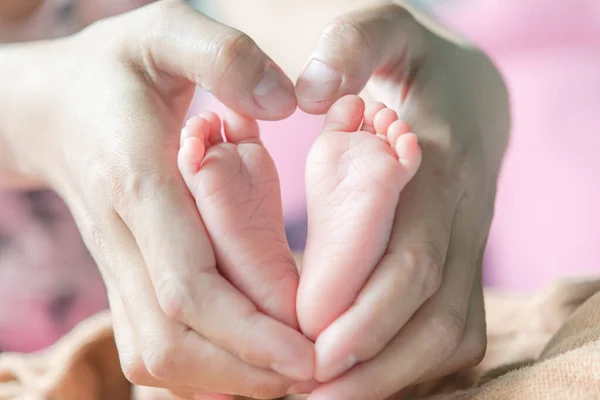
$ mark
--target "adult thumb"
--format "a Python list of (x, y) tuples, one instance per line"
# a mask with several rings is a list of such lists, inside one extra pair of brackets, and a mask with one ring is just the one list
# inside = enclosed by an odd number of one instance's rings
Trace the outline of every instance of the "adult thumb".
[(293, 83), (271, 59), (246, 34), (220, 23), (205, 16), (186, 4), (184, 0), (163, 0), (136, 11), (130, 16), (123, 16), (123, 22), (132, 25), (134, 31), (129, 31), (134, 39), (135, 46), (129, 46), (127, 56), (144, 70), (151, 79), (158, 80), (164, 85), (180, 78), (193, 83), (210, 92), (224, 104), (236, 112), (258, 119), (267, 120), (280, 120), (292, 114), (296, 107), (296, 101)]
[(347, 94), (359, 94), (373, 75), (393, 73), (401, 81), (409, 73), (410, 65), (423, 51), (424, 31), (408, 11), (399, 5), (386, 4), (376, 6), (366, 10), (362, 9), (350, 12), (330, 22), (324, 30), (309, 61), (300, 75), (295, 86), (299, 107), (308, 113), (319, 114), (325, 113), (336, 100)]

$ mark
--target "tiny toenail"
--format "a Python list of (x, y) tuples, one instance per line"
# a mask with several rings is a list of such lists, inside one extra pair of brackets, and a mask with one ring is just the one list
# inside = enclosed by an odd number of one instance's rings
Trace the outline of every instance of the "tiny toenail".
[(260, 107), (269, 112), (274, 113), (280, 113), (289, 110), (295, 106), (296, 102), (292, 87), (286, 89), (285, 79), (283, 73), (277, 69), (273, 65), (269, 65), (263, 78), (254, 89), (253, 93), (256, 101)]
[(300, 97), (307, 101), (316, 102), (326, 100), (331, 98), (336, 94), (340, 87), (342, 82), (342, 78), (341, 74), (319, 60), (313, 59), (304, 70), (299, 79), (298, 84), (298, 92)]

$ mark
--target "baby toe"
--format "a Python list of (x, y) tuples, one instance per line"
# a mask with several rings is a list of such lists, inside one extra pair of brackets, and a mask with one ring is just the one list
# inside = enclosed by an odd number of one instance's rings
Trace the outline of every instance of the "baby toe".
[(392, 123), (398, 119), (397, 113), (393, 110), (389, 108), (384, 108), (378, 112), (375, 116), (374, 121), (374, 126), (377, 134), (385, 136), (387, 135), (388, 129)]
[(209, 133), (207, 138), (210, 145), (217, 144), (223, 142), (222, 127), (222, 122), (220, 118), (216, 113), (209, 111), (205, 111), (199, 114), (209, 125)]
[(186, 138), (185, 138), (178, 154), (178, 166), (181, 173), (186, 181), (198, 172), (199, 170), (206, 151), (204, 140), (198, 137), (191, 136)]
[(363, 125), (361, 130), (372, 133), (376, 133), (375, 126), (375, 117), (377, 113), (386, 108), (384, 104), (380, 102), (373, 102), (366, 107), (364, 114), (363, 121)]
[(399, 159), (399, 161), (404, 167), (409, 174), (411, 179), (416, 173), (420, 165), (422, 157), (422, 153), (418, 141), (418, 137), (413, 133), (406, 133), (399, 136), (394, 147)]
[(387, 137), (390, 144), (392, 148), (395, 148), (399, 137), (404, 134), (409, 133), (411, 129), (407, 122), (400, 120), (395, 120), (389, 127), (387, 131)]

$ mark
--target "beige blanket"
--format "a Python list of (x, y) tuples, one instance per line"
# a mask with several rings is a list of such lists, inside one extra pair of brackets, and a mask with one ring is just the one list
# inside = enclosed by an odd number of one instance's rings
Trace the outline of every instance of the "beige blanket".
[[(450, 400), (477, 399), (486, 400), (507, 399), (600, 399), (600, 280), (557, 283), (533, 295), (521, 297), (504, 295), (487, 291), (486, 296), (488, 335), (488, 350), (484, 359), (477, 367), (416, 387), (403, 397), (409, 399)], [(0, 355), (0, 400), (8, 399), (97, 400), (164, 399), (167, 393), (147, 388), (133, 388), (122, 375), (112, 335), (110, 314), (102, 313), (84, 322), (52, 347), (43, 352), (35, 354), (19, 354), (5, 353)]]

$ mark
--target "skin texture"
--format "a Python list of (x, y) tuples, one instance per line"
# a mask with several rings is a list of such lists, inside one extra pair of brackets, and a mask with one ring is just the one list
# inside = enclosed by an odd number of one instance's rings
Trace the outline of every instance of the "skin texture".
[[(410, 128), (404, 121), (398, 120), (396, 113), (381, 103), (373, 103), (367, 107), (359, 96), (349, 95), (338, 100), (328, 111), (323, 129), (308, 154), (306, 166), (306, 180), (308, 219), (308, 236), (298, 295), (298, 317), (303, 333), (313, 340), (317, 340), (323, 331), (351, 307), (374, 269), (386, 246), (392, 226), (394, 211), (402, 190), (417, 171), (421, 158), (416, 135), (409, 133)], [(355, 358), (353, 354), (341, 354), (347, 358)], [(316, 376), (320, 380), (326, 381), (328, 377)], [(325, 355), (330, 359), (336, 359), (331, 355)], [(331, 375), (335, 377), (338, 373), (334, 371)], [(328, 360), (317, 360), (324, 363)]]
[(215, 113), (204, 113), (188, 120), (182, 132), (182, 146), (178, 155), (178, 166), (195, 201), (213, 246), (216, 257), (215, 267), (233, 285), (248, 297), (260, 310), (291, 327), (298, 330), (298, 325), (295, 306), (299, 280), (298, 271), (285, 236), (279, 179), (275, 164), (267, 150), (260, 140), (258, 124), (254, 120), (229, 112), (223, 123)]
[[(316, 33), (311, 27), (326, 20), (323, 15), (337, 15), (330, 7), (334, 1), (308, 12), (307, 2), (275, 6), (267, 0), (256, 0), (246, 11), (235, 13), (229, 11), (234, 1), (223, 0), (218, 3), (218, 18), (248, 32), (294, 76), (313, 58), (320, 63), (315, 73), (301, 73), (296, 89), (300, 108), (311, 113), (323, 113), (343, 94), (361, 92), (362, 96), (381, 101), (395, 110), (416, 132), (423, 150), (422, 168), (400, 196), (389, 241), (377, 267), (379, 278), (366, 285), (359, 297), (368, 300), (330, 325), (317, 340), (317, 377), (330, 377), (333, 372), (347, 370), (353, 361), (364, 361), (312, 393), (317, 398), (383, 399), (414, 382), (438, 376), (478, 362), (485, 350), (485, 331), (481, 293), (481, 259), (493, 213), (496, 179), (508, 136), (509, 123), (508, 98), (505, 86), (495, 67), (486, 56), (427, 17), (418, 14), (418, 18), (442, 37), (423, 29), (402, 7), (388, 5), (369, 7), (368, 1), (351, 2), (357, 12), (340, 13)], [(264, 28), (267, 24), (275, 29), (303, 32), (302, 39), (291, 34), (284, 39), (268, 34)], [(310, 56), (307, 38), (319, 38)], [(315, 91), (306, 90), (310, 81), (314, 83)], [(273, 13), (278, 16), (274, 22), (266, 19)], [(286, 13), (295, 15), (294, 20), (285, 20)], [(289, 46), (299, 50), (289, 55)], [(337, 361), (326, 359), (336, 353)], [(362, 354), (361, 359), (354, 359), (353, 354)], [(355, 343), (341, 348), (340, 343)], [(318, 361), (327, 360), (328, 367)]]
[[(483, 54), (431, 35), (398, 5), (378, 6), (339, 16), (327, 26), (310, 59), (328, 67), (301, 74), (295, 86), (267, 56), (247, 36), (192, 11), (182, 1), (168, 0), (103, 22), (69, 39), (0, 49), (0, 74), (5, 94), (0, 102), (0, 178), (7, 185), (50, 185), (66, 200), (107, 285), (122, 365), (129, 380), (142, 385), (161, 386), (188, 395), (195, 392), (233, 393), (262, 398), (278, 397), (288, 392), (312, 391), (312, 399), (385, 399), (410, 384), (478, 362), (486, 345), (479, 263), (492, 216), (496, 179), (508, 131), (507, 95), (497, 71)], [(179, 132), (196, 83), (205, 88), (234, 111), (260, 119), (277, 120), (289, 116), (297, 105), (310, 113), (325, 113), (339, 97), (364, 90), (396, 111), (418, 135), (423, 154), (421, 169), (399, 197), (388, 242), (371, 278), (357, 296), (365, 299), (357, 314), (353, 306), (317, 336), (316, 353), (298, 331), (244, 304), (248, 299), (240, 293), (232, 293), (222, 276), (204, 272), (207, 248), (196, 244), (208, 242), (195, 203), (177, 169)], [(226, 324), (231, 316), (215, 305), (215, 298), (238, 312), (236, 327)], [(293, 336), (290, 352), (279, 352), (279, 344)], [(328, 381), (321, 386), (309, 381), (312, 376)], [(339, 337), (343, 348), (327, 337)], [(289, 375), (289, 365), (302, 367)], [(255, 335), (243, 335), (251, 325)], [(361, 362), (352, 368), (348, 360)], [(268, 75), (273, 80), (259, 84)]]
[[(293, 327), (298, 328), (297, 317), (304, 333), (312, 339), (344, 312), (354, 299), (372, 271), (373, 263), (360, 259), (360, 253), (375, 254), (385, 248), (392, 220), (387, 217), (394, 211), (401, 190), (415, 174), (421, 161), (421, 153), (415, 136), (404, 121), (398, 120), (395, 112), (378, 102), (367, 107), (359, 96), (349, 95), (336, 102), (328, 112), (324, 126), (307, 159), (307, 180), (309, 223), (309, 239), (302, 269), (302, 286), (298, 288), (299, 276), (289, 248), (286, 243), (276, 166), (261, 141), (257, 122), (230, 112), (224, 120), (224, 139), (219, 118), (215, 113), (205, 112), (188, 120), (182, 131), (178, 163), (182, 176), (195, 199), (216, 256), (210, 268), (218, 271), (267, 314)], [(360, 250), (345, 257), (336, 250), (346, 244)], [(296, 291), (299, 304), (303, 304), (296, 317)], [(327, 291), (321, 290), (322, 282), (328, 282)], [(213, 260), (211, 252), (206, 252), (209, 262)]]
[[(104, 278), (115, 321), (115, 330), (124, 372), (131, 381), (143, 385), (159, 386), (185, 393), (209, 391), (241, 394), (261, 398), (279, 397), (289, 391), (311, 390), (292, 387), (312, 377), (313, 346), (296, 330), (242, 304), (249, 302), (240, 292), (221, 293), (227, 281), (219, 275), (201, 273), (205, 252), (195, 244), (203, 242), (201, 224), (193, 199), (178, 171), (176, 161), (180, 129), (196, 83), (210, 90), (233, 109), (263, 119), (286, 118), (296, 106), (292, 83), (246, 35), (201, 16), (181, 1), (163, 1), (128, 14), (99, 23), (68, 39), (2, 48), (1, 76), (11, 76), (2, 105), (0, 150), (4, 184), (34, 185), (49, 184), (65, 199)], [(202, 315), (202, 332), (191, 330), (183, 322), (188, 304), (200, 308), (188, 314), (195, 318)], [(214, 299), (222, 299), (231, 310), (237, 306), (241, 313), (235, 318), (214, 308)], [(269, 365), (281, 370), (300, 365), (301, 372), (294, 372), (295, 379), (277, 374)], [(251, 329), (265, 346), (244, 334)], [(284, 352), (278, 351), (281, 342), (292, 343)], [(205, 284), (210, 290), (195, 290)], [(48, 92), (39, 93), (40, 83)], [(236, 321), (235, 327), (227, 326), (228, 321)], [(38, 118), (24, 118), (34, 112)], [(34, 72), (43, 66), (44, 74)], [(272, 82), (261, 82), (266, 75)], [(24, 95), (29, 91), (37, 96)]]
[[(418, 381), (442, 375), (478, 362), (485, 351), (485, 329), (481, 287), (481, 260), (492, 215), (496, 179), (508, 135), (508, 104), (506, 90), (495, 68), (485, 56), (474, 49), (460, 47), (425, 30), (400, 6), (386, 5), (341, 16), (325, 28), (326, 33), (318, 42), (311, 58), (329, 66), (330, 95), (311, 92), (311, 85), (317, 81), (304, 71), (298, 80), (296, 88), (300, 107), (311, 112), (323, 112), (339, 95), (366, 90), (374, 98), (396, 110), (418, 135), (424, 159), (417, 174), (401, 194), (396, 210), (389, 241), (373, 275), (358, 296), (363, 299), (322, 332), (316, 343), (317, 361), (316, 376), (328, 378), (342, 371), (346, 372), (316, 389), (312, 394), (311, 399), (383, 399)], [(327, 359), (330, 354), (338, 354), (337, 360)]]

